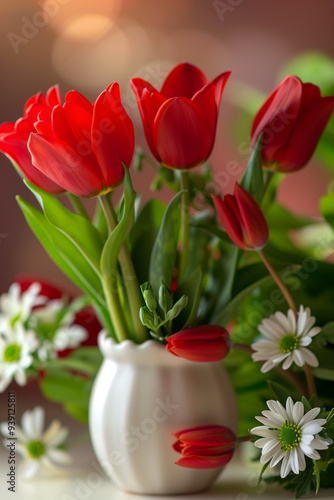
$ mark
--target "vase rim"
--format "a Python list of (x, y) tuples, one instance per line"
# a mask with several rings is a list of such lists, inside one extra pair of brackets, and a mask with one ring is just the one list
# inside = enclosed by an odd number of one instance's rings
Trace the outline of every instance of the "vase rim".
[[(118, 344), (115, 339), (107, 335), (107, 330), (102, 330), (98, 336), (98, 346), (105, 359), (130, 364), (147, 365), (184, 366), (186, 365), (191, 366), (198, 365), (198, 363), (176, 356), (167, 351), (165, 346), (152, 339), (149, 339), (140, 344), (138, 344), (128, 338)], [(208, 363), (199, 363), (203, 365)]]

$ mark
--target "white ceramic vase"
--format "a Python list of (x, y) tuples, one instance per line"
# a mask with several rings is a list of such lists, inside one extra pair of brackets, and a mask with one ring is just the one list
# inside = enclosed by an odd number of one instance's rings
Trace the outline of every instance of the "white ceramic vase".
[(198, 470), (181, 467), (175, 464), (176, 460), (182, 456), (171, 447), (175, 441), (174, 432), (201, 425), (225, 425), (236, 433), (238, 424), (238, 413), (235, 393), (228, 376), (221, 362), (209, 363), (195, 363), (172, 355), (160, 343), (150, 340), (138, 345), (128, 339), (119, 344), (102, 332), (99, 336), (99, 344), (104, 360), (95, 381), (91, 396), (89, 426), (93, 447), (100, 464), (108, 476), (122, 489), (136, 493), (163, 495), (193, 493), (207, 489), (219, 475), (221, 469)]

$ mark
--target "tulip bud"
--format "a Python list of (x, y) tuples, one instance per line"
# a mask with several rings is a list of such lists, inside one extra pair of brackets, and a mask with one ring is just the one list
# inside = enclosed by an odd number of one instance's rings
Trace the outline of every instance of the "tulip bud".
[(185, 468), (204, 469), (218, 468), (225, 465), (231, 460), (236, 446), (237, 439), (233, 432), (227, 427), (216, 425), (207, 425), (184, 430), (173, 434), (178, 439), (173, 446), (174, 450), (182, 454), (182, 458), (178, 459), (175, 463)]
[(149, 311), (147, 307), (141, 307), (139, 312), (140, 320), (141, 321), (143, 325), (152, 330), (154, 330), (156, 325), (155, 326), (154, 318), (153, 314)]
[(148, 307), (149, 311), (153, 312), (156, 310), (157, 306), (157, 302), (154, 295), (151, 290), (145, 290), (143, 293), (144, 300), (147, 307)]
[(188, 301), (188, 297), (185, 295), (183, 295), (174, 305), (172, 309), (167, 312), (166, 318), (169, 322), (170, 321), (177, 317), (180, 313), (186, 306)]
[(183, 330), (168, 337), (167, 342), (167, 350), (173, 354), (191, 361), (202, 362), (212, 362), (221, 360), (228, 354), (230, 347), (230, 340), (229, 333), (222, 327), (214, 325), (202, 325), (184, 330)]
[(227, 195), (222, 199), (216, 195), (212, 194), (213, 201), (219, 217), (228, 235), (235, 244), (242, 249), (247, 250), (259, 250), (266, 245), (269, 235), (268, 225), (260, 208), (256, 202), (248, 192), (237, 183), (235, 183), (234, 195)]
[(160, 307), (161, 307), (165, 314), (173, 307), (173, 298), (172, 294), (164, 284), (162, 284), (159, 289), (159, 296), (158, 298)]

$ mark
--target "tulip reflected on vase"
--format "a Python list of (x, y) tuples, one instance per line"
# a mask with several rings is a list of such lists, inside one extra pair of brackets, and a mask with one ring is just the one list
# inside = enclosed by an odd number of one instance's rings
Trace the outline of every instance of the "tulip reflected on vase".
[(251, 145), (253, 149), (262, 133), (263, 134), (262, 147), (262, 156), (263, 166), (270, 170), (286, 173), (299, 170), (306, 165), (311, 158), (334, 108), (334, 96), (322, 97), (318, 87), (310, 83), (304, 83), (298, 78), (290, 75), (285, 77), (269, 96), (256, 115), (253, 122), (251, 132)]
[(216, 425), (208, 425), (191, 428), (172, 434), (179, 439), (173, 445), (174, 450), (182, 454), (182, 457), (178, 459), (175, 463), (180, 466), (188, 468), (199, 469), (209, 469), (222, 467), (228, 463), (233, 456), (236, 445), (237, 439), (234, 433), (227, 427)]
[(117, 83), (112, 83), (106, 90), (99, 95), (93, 105), (82, 95), (76, 91), (71, 91), (67, 93), (64, 106), (57, 105), (52, 109), (44, 109), (38, 116), (38, 120), (35, 124), (36, 132), (31, 134), (28, 143), (33, 165), (55, 182), (74, 195), (81, 197), (91, 197), (105, 194), (115, 188), (122, 183), (124, 176), (124, 165), (129, 168), (134, 150), (134, 127), (121, 102), (119, 87)]
[(236, 182), (233, 195), (228, 194), (221, 198), (213, 193), (212, 196), (216, 210), (222, 224), (231, 240), (240, 248), (244, 250), (260, 250), (266, 245), (269, 235), (269, 231), (267, 223), (263, 214), (259, 206), (253, 198), (243, 187)]
[(44, 96), (41, 92), (31, 97), (25, 104), (23, 117), (19, 118), (15, 123), (9, 122), (3, 123), (0, 127), (0, 151), (6, 155), (11, 161), (20, 175), (45, 191), (52, 194), (59, 194), (64, 192), (64, 188), (54, 182), (42, 172), (33, 165), (30, 153), (27, 146), (30, 134), (36, 132), (35, 125), (39, 114), (43, 111), (50, 112), (56, 105), (61, 106), (61, 99), (58, 86), (57, 85), (50, 88)]
[(188, 63), (184, 63), (175, 67), (169, 74), (163, 83), (160, 93), (151, 84), (139, 78), (132, 79), (131, 85), (136, 97), (144, 128), (145, 135), (149, 148), (156, 159), (165, 166), (174, 169), (187, 170), (205, 162), (211, 153), (214, 144), (219, 106), (223, 90), (230, 75), (229, 71), (220, 75), (210, 82), (198, 68)]
[(195, 327), (183, 330), (172, 335), (167, 338), (167, 350), (176, 356), (196, 362), (212, 362), (219, 361), (225, 358), (230, 349), (230, 336), (226, 329), (222, 327), (214, 325), (201, 325)]

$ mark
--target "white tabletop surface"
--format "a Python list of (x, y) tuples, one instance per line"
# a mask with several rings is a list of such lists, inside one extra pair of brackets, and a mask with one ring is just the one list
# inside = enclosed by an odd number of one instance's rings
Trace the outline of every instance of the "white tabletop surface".
[[(204, 500), (214, 498), (225, 500), (249, 500), (290, 499), (295, 498), (292, 494), (273, 486), (269, 486), (264, 483), (257, 488), (258, 471), (255, 466), (246, 466), (245, 462), (238, 456), (227, 466), (218, 480), (209, 491), (192, 495), (167, 497), (163, 496), (150, 496), (134, 495), (120, 490), (108, 479), (104, 475), (97, 465), (96, 460), (89, 441), (74, 452), (73, 463), (62, 476), (50, 478), (36, 478), (30, 481), (24, 480), (18, 476), (16, 484), (16, 490), (15, 494), (7, 490), (6, 477), (8, 467), (6, 450), (1, 447), (0, 456), (0, 500), (106, 500), (147, 500), (172, 498), (173, 500), (188, 499)], [(325, 490), (322, 494), (316, 497), (318, 500), (334, 498), (334, 492)], [(315, 498), (314, 495), (303, 498)]]

